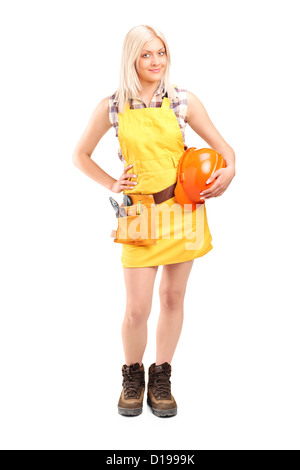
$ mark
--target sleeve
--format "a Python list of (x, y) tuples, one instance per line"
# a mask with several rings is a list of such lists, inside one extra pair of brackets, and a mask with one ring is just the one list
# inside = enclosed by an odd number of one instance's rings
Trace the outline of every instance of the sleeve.
[(109, 96), (109, 119), (115, 129), (116, 137), (118, 137), (118, 108), (116, 103), (114, 100), (114, 95), (110, 95), (112, 96)]
[(186, 125), (187, 121), (187, 89), (185, 89), (181, 88), (180, 90), (179, 88), (179, 111), (180, 115)]

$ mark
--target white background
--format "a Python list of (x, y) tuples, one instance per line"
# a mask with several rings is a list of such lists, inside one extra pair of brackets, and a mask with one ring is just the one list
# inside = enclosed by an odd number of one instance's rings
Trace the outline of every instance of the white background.
[[(299, 176), (299, 28), (296, 1), (155, 1), (105, 2), (99, 1), (25, 1), (1, 1), (0, 21), (1, 47), (1, 310), (0, 433), (2, 449), (299, 449), (300, 390), (299, 373)], [(206, 206), (214, 248), (208, 254), (195, 260), (186, 291), (184, 328), (172, 364), (172, 391), (178, 403), (178, 416), (165, 420), (155, 417), (145, 403), (142, 416), (127, 419), (117, 414), (117, 403), (121, 390), (121, 369), (124, 359), (121, 338), (121, 325), (125, 309), (125, 290), (120, 246), (109, 237), (117, 223), (108, 198), (122, 199), (80, 172), (71, 161), (72, 152), (98, 102), (117, 89), (123, 39), (130, 28), (140, 24), (154, 25), (165, 34), (172, 54), (171, 82), (195, 93), (204, 104), (214, 124), (236, 153), (236, 176), (222, 197), (208, 200)], [(92, 157), (114, 179), (121, 175), (123, 166), (117, 156), (117, 140), (112, 127), (99, 143)], [(155, 330), (159, 312), (158, 289), (162, 266), (157, 273), (144, 363), (146, 368), (155, 360)], [(185, 144), (201, 148), (208, 145), (188, 127)]]

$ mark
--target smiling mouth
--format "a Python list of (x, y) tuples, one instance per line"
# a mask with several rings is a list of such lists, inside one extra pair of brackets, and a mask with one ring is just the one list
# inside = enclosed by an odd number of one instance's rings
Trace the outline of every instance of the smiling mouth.
[(148, 69), (153, 72), (157, 72), (161, 70), (161, 68), (157, 69)]

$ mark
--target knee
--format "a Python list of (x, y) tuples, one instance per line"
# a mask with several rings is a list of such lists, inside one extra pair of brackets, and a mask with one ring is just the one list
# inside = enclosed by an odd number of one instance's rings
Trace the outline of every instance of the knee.
[(133, 304), (126, 307), (125, 317), (124, 321), (126, 322), (128, 326), (138, 326), (143, 324), (147, 322), (150, 313), (149, 309), (142, 304)]
[(175, 288), (172, 288), (168, 289), (162, 289), (159, 291), (161, 306), (166, 309), (170, 310), (174, 310), (182, 306), (184, 294), (181, 290), (173, 289)]

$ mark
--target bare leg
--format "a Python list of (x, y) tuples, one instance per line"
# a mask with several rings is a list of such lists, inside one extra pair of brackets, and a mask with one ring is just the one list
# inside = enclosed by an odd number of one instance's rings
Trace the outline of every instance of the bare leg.
[(181, 333), (183, 321), (183, 309), (185, 292), (188, 279), (194, 260), (168, 265), (164, 265), (162, 273), (159, 291), (160, 297), (160, 314), (157, 327), (156, 336), (156, 364), (159, 365), (165, 362), (170, 364), (173, 356)]
[(124, 268), (124, 275), (127, 299), (126, 302), (126, 310), (122, 328), (122, 335), (126, 366), (138, 362), (142, 364), (143, 355), (146, 347), (147, 339), (147, 321), (150, 314), (152, 305), (153, 289), (158, 266), (153, 267), (135, 268)]

